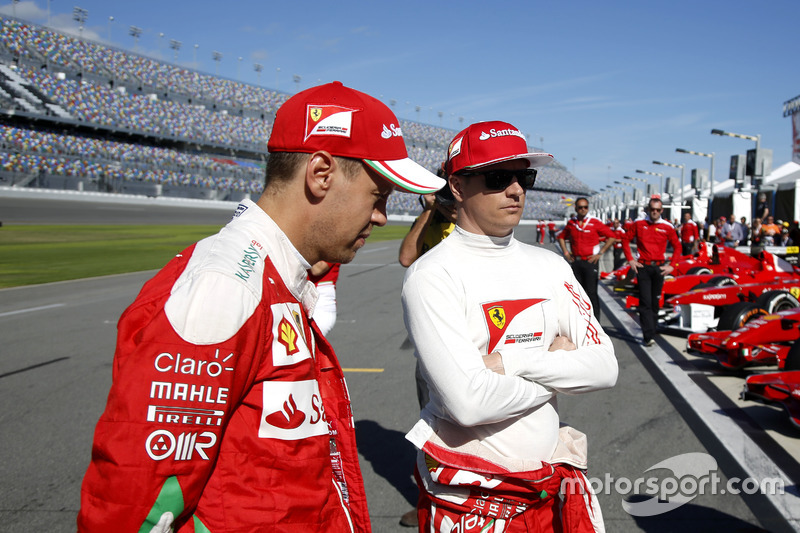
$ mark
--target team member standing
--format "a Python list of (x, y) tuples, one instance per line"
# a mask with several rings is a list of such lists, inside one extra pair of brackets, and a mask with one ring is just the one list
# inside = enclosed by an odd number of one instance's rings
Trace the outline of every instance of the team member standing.
[(684, 215), (684, 221), (680, 228), (680, 237), (683, 255), (691, 255), (696, 251), (699, 238), (699, 232), (697, 224), (692, 219), (690, 213), (686, 212)]
[(614, 235), (615, 241), (613, 247), (613, 269), (616, 270), (623, 266), (625, 259), (622, 245), (622, 241), (625, 235), (625, 231), (622, 226), (619, 219), (615, 217), (611, 230)]
[[(571, 265), (574, 275), (586, 292), (592, 303), (595, 315), (599, 320), (600, 314), (597, 286), (599, 277), (599, 262), (602, 256), (615, 242), (614, 232), (599, 219), (588, 215), (589, 203), (585, 197), (578, 197), (575, 203), (576, 217), (570, 219), (565, 227), (558, 236), (558, 242), (566, 259)], [(600, 243), (601, 237), (605, 237), (605, 242), (601, 247)], [(567, 249), (566, 240), (570, 241), (570, 250)]]
[[(417, 473), (421, 494), (418, 508), (420, 531), (443, 531), (443, 525), (499, 519), (507, 532), (526, 531), (535, 524), (546, 531), (568, 519), (569, 531), (602, 531), (602, 516), (582, 470), (586, 465), (585, 435), (567, 426), (560, 429), (556, 395), (561, 392), (580, 393), (612, 387), (618, 371), (612, 344), (592, 313), (590, 302), (564, 260), (549, 250), (517, 242), (513, 234), (522, 216), (526, 190), (533, 188), (537, 168), (553, 160), (549, 154), (529, 153), (523, 135), (512, 124), (496, 121), (473, 124), (457, 135), (450, 145), (445, 166), (457, 208), (457, 226), (451, 235), (411, 265), (406, 274), (402, 292), (404, 318), (430, 392), (430, 400), (407, 438), (419, 448)], [(558, 494), (563, 480), (572, 490)], [(497, 514), (495, 502), (502, 498), (502, 512)]]
[(348, 263), (375, 227), (386, 224), (386, 201), (395, 186), (421, 194), (440, 189), (442, 180), (409, 160), (398, 121), (389, 108), (376, 99), (335, 82), (296, 93), (277, 111), (270, 139), (265, 189), (258, 201), (243, 200), (230, 223), (217, 234), (188, 247), (151, 279), (120, 319), (112, 385), (106, 409), (96, 428), (91, 464), (83, 482), (78, 527), (81, 532), (138, 531), (216, 532), (272, 531), (369, 532), (370, 524), (356, 449), (352, 413), (343, 374), (335, 354), (313, 319), (317, 293), (306, 272), (315, 262)]
[[(680, 258), (680, 242), (672, 224), (660, 217), (664, 206), (659, 198), (650, 198), (645, 218), (637, 220), (626, 233), (623, 243), (623, 250), (632, 270), (637, 276), (639, 295), (639, 304), (638, 309), (643, 337), (643, 345), (653, 346), (660, 304), (659, 302), (665, 275), (671, 273)], [(638, 259), (633, 259), (630, 244), (636, 240)], [(670, 261), (665, 260), (666, 250), (669, 243), (674, 250)]]

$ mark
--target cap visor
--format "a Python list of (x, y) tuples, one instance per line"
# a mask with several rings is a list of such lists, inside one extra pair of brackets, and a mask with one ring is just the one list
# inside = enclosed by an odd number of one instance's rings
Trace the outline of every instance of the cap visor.
[(435, 192), (442, 188), (446, 183), (444, 179), (440, 178), (420, 165), (408, 158), (390, 161), (363, 160), (372, 168), (404, 191), (419, 194), (426, 194)]

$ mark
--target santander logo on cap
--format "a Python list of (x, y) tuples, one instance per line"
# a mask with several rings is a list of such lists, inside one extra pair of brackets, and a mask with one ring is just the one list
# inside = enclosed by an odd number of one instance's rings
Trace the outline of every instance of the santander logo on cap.
[(381, 133), (381, 137), (385, 139), (389, 139), (393, 137), (403, 137), (401, 127), (395, 126), (392, 122), (387, 128), (387, 124), (383, 124), (383, 128)]
[(519, 130), (515, 129), (504, 129), (498, 130), (493, 128), (489, 130), (489, 134), (483, 131), (482, 130), (479, 136), (479, 140), (484, 141), (492, 138), (508, 136), (511, 135), (519, 137), (525, 141), (525, 137)]

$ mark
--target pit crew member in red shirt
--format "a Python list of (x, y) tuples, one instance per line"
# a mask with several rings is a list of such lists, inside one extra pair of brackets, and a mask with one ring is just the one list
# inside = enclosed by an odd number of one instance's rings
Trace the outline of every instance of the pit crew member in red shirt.
[(444, 181), (408, 159), (399, 123), (390, 109), (376, 99), (335, 82), (296, 93), (277, 111), (269, 144), (265, 190), (257, 202), (243, 200), (227, 227), (181, 252), (148, 282), (120, 319), (111, 388), (106, 408), (95, 430), (91, 463), (83, 481), (78, 522), (79, 532), (244, 532), (267, 531), (370, 532), (370, 523), (355, 443), (353, 417), (341, 366), (314, 319), (317, 292), (306, 271), (316, 262), (348, 263), (375, 227), (386, 224), (386, 200), (395, 187), (421, 194), (439, 190)]
[(625, 232), (618, 218), (615, 218), (611, 230), (614, 235), (615, 239), (613, 247), (613, 269), (617, 270), (625, 264), (625, 260), (622, 242)]
[[(599, 274), (599, 261), (603, 254), (615, 243), (614, 232), (599, 219), (588, 214), (589, 204), (588, 199), (584, 197), (578, 197), (575, 202), (576, 217), (570, 219), (565, 227), (558, 236), (558, 242), (566, 260), (570, 263), (575, 276), (590, 298), (596, 318), (600, 318), (599, 300), (597, 289)], [(601, 237), (605, 237), (605, 242), (601, 247), (600, 243)], [(570, 250), (567, 249), (566, 240), (570, 241)]]
[[(662, 201), (657, 198), (650, 198), (645, 218), (636, 220), (626, 232), (623, 242), (623, 249), (629, 264), (637, 276), (639, 292), (639, 304), (638, 309), (643, 337), (643, 344), (650, 347), (654, 344), (659, 307), (659, 300), (663, 285), (665, 274), (669, 274), (680, 259), (680, 242), (673, 226), (670, 222), (661, 218), (663, 207)], [(665, 257), (668, 243), (672, 246), (673, 252), (671, 260), (667, 261)], [(634, 260), (630, 244), (636, 240), (638, 257)]]
[(691, 219), (691, 214), (687, 212), (684, 215), (684, 221), (680, 228), (680, 237), (683, 255), (691, 255), (696, 251), (699, 239), (699, 232), (697, 224)]

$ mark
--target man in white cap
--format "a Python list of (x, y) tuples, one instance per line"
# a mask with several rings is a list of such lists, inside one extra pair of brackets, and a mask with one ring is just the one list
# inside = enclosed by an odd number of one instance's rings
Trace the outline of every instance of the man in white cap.
[(342, 371), (331, 345), (325, 340), (313, 318), (318, 294), (306, 271), (316, 262), (348, 263), (375, 227), (386, 224), (386, 199), (395, 187), (422, 194), (439, 190), (444, 181), (408, 159), (399, 122), (388, 107), (371, 97), (335, 82), (297, 93), (278, 110), (268, 145), (269, 153), (265, 190), (257, 202), (243, 199), (230, 223), (217, 234), (188, 247), (150, 280), (120, 320), (112, 386), (106, 409), (96, 428), (91, 464), (83, 482), (78, 531), (214, 531), (280, 531), (369, 532), (370, 524), (356, 448), (352, 414)]
[(602, 516), (583, 471), (586, 467), (586, 436), (569, 427), (560, 428), (556, 398), (559, 393), (583, 393), (614, 386), (618, 370), (613, 347), (594, 315), (589, 300), (564, 259), (547, 250), (518, 242), (512, 233), (522, 217), (526, 194), (534, 185), (537, 169), (553, 160), (550, 154), (530, 153), (522, 133), (511, 124), (497, 121), (473, 124), (458, 134), (449, 146), (445, 168), (457, 207), (457, 226), (450, 236), (411, 265), (405, 277), (402, 293), (405, 321), (431, 395), (408, 439), (419, 449), (416, 473), (421, 493), (418, 511), (420, 530), (439, 531), (452, 524), (497, 524), (509, 531), (552, 530), (554, 523), (561, 523), (564, 531), (603, 531)]

